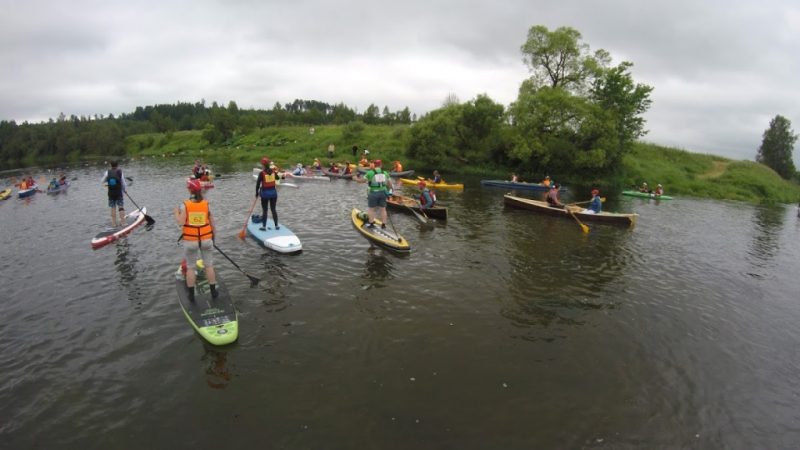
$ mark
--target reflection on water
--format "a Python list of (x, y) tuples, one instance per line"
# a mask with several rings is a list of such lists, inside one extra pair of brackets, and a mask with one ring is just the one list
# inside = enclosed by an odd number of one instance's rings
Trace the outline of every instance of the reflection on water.
[[(393, 265), (391, 258), (396, 257), (393, 255), (387, 255), (388, 250), (384, 250), (380, 248), (372, 246), (367, 251), (367, 259), (365, 263), (362, 277), (367, 280), (378, 282), (386, 281), (394, 279), (392, 271)], [(378, 287), (383, 286), (383, 283), (372, 283), (370, 287)]]
[(753, 270), (748, 273), (751, 277), (760, 278), (766, 276), (770, 269), (771, 261), (780, 249), (780, 233), (784, 224), (784, 219), (786, 211), (784, 207), (758, 207), (753, 216), (752, 240), (748, 249), (748, 260), (752, 265)]
[(227, 366), (227, 356), (228, 350), (218, 349), (204, 342), (205, 355), (200, 359), (208, 364), (205, 371), (206, 375), (206, 382), (209, 387), (213, 389), (225, 389), (231, 381), (232, 375), (231, 371)]

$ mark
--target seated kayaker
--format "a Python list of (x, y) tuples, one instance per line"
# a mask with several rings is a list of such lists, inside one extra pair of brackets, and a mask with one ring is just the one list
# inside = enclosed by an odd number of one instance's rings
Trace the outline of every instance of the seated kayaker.
[(313, 164), (312, 163), (312, 168), (315, 170), (321, 170), (322, 168), (321, 164), (318, 158), (315, 158)]
[(564, 206), (560, 201), (558, 197), (559, 193), (559, 188), (558, 184), (554, 182), (551, 186), (546, 196), (546, 200), (549, 206), (557, 208), (563, 208)]
[(439, 170), (435, 170), (433, 171), (433, 175), (432, 182), (435, 184), (439, 184), (444, 182), (441, 176), (438, 171)]
[(28, 188), (28, 184), (26, 179), (23, 179), (19, 184), (19, 190), (22, 191), (27, 190)]
[(346, 161), (344, 169), (343, 174), (348, 175), (352, 173), (351, 163), (348, 161)]
[(435, 205), (436, 197), (434, 192), (430, 191), (427, 187), (427, 182), (420, 180), (417, 186), (421, 189), (421, 193), (419, 197), (419, 201), (421, 209), (427, 209), (432, 207)]
[(519, 182), (519, 181), (518, 177), (516, 173), (512, 173), (511, 180), (512, 183), (516, 183)]
[(60, 185), (65, 185), (67, 183), (67, 179), (65, 175), (62, 175), (58, 181)]
[(639, 188), (639, 192), (645, 193), (649, 193), (651, 192), (648, 186), (647, 182), (643, 182), (641, 186)]
[(362, 156), (362, 157), (359, 162), (359, 165), (362, 167), (368, 167), (371, 165), (366, 157), (367, 156)]
[(403, 171), (403, 167), (401, 163), (397, 160), (393, 162), (393, 169), (391, 169), (395, 172), (401, 172)]
[(653, 192), (654, 195), (659, 196), (663, 195), (664, 192), (663, 187), (661, 184), (658, 184), (656, 188)]
[(302, 163), (297, 163), (295, 168), (292, 173), (292, 175), (297, 176), (305, 176), (306, 174), (305, 168), (303, 167)]
[(551, 180), (549, 176), (546, 176), (544, 180), (540, 183), (543, 185), (547, 187), (550, 187), (551, 183)]
[(337, 164), (333, 162), (332, 161), (329, 168), (329, 172), (332, 173), (337, 174), (339, 173), (339, 169)]
[(52, 178), (48, 186), (48, 189), (59, 189), (59, 184), (56, 178), (54, 178), (56, 177)]
[(599, 190), (594, 188), (591, 192), (592, 198), (590, 202), (589, 207), (580, 212), (587, 214), (596, 214), (602, 212), (602, 201), (599, 195)]

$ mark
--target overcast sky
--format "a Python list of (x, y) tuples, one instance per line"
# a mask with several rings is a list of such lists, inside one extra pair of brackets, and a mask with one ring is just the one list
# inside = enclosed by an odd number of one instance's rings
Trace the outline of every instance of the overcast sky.
[(800, 127), (800, 2), (769, 0), (575, 1), (515, 0), (469, 1), (406, 0), (336, 1), (309, 0), (155, 1), (117, 0), (25, 1), (0, 0), (0, 120), (38, 122), (59, 116), (131, 113), (137, 106), (204, 100), (225, 105), (234, 100), (240, 108), (270, 108), (277, 102), (284, 104), (298, 98), (335, 104), (341, 102), (362, 112), (372, 103), (396, 111), (407, 107), (419, 116), (440, 106), (450, 93), (467, 102), (481, 93), (506, 106), (515, 100), (520, 82), (529, 75), (519, 50), (531, 26), (544, 25), (552, 30), (565, 25), (579, 30), (589, 48), (609, 50), (614, 62), (631, 61), (634, 80), (654, 87), (645, 140), (690, 151), (753, 160), (770, 120), (779, 113), (791, 121), (796, 134)]

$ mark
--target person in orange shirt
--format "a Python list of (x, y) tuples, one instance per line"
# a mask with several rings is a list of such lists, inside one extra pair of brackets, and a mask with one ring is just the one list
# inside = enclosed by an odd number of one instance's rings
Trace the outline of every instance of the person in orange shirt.
[(403, 167), (400, 161), (394, 161), (392, 170), (395, 172), (403, 172)]
[[(213, 263), (214, 227), (208, 201), (203, 199), (201, 182), (196, 179), (190, 179), (187, 183), (187, 188), (190, 194), (190, 198), (182, 203), (180, 207), (174, 209), (175, 223), (182, 228), (182, 237), (185, 257), (188, 267), (194, 268), (199, 255), (203, 261), (207, 278), (209, 282), (212, 297), (217, 299), (218, 293), (216, 286), (216, 277)], [(194, 270), (186, 270), (186, 284), (189, 291), (189, 300), (194, 302), (196, 277)]]

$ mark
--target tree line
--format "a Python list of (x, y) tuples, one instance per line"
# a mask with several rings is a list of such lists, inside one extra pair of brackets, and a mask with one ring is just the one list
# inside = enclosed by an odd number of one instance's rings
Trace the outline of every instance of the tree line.
[(235, 101), (230, 101), (226, 107), (213, 102), (209, 107), (204, 100), (194, 103), (185, 102), (138, 107), (131, 113), (124, 113), (115, 117), (112, 113), (107, 116), (97, 115), (91, 117), (60, 114), (58, 118), (35, 124), (26, 122), (18, 124), (14, 121), (0, 120), (0, 169), (4, 169), (44, 164), (52, 164), (89, 158), (125, 154), (124, 140), (131, 135), (150, 133), (167, 133), (185, 130), (201, 130), (203, 136), (211, 144), (221, 144), (232, 138), (235, 133), (247, 133), (257, 128), (286, 125), (310, 125), (345, 124), (356, 122), (367, 124), (410, 124), (416, 118), (407, 107), (394, 113), (386, 106), (382, 109), (371, 103), (363, 113), (342, 103), (332, 105), (321, 101), (297, 99), (283, 105), (278, 102), (270, 109), (240, 109)]

